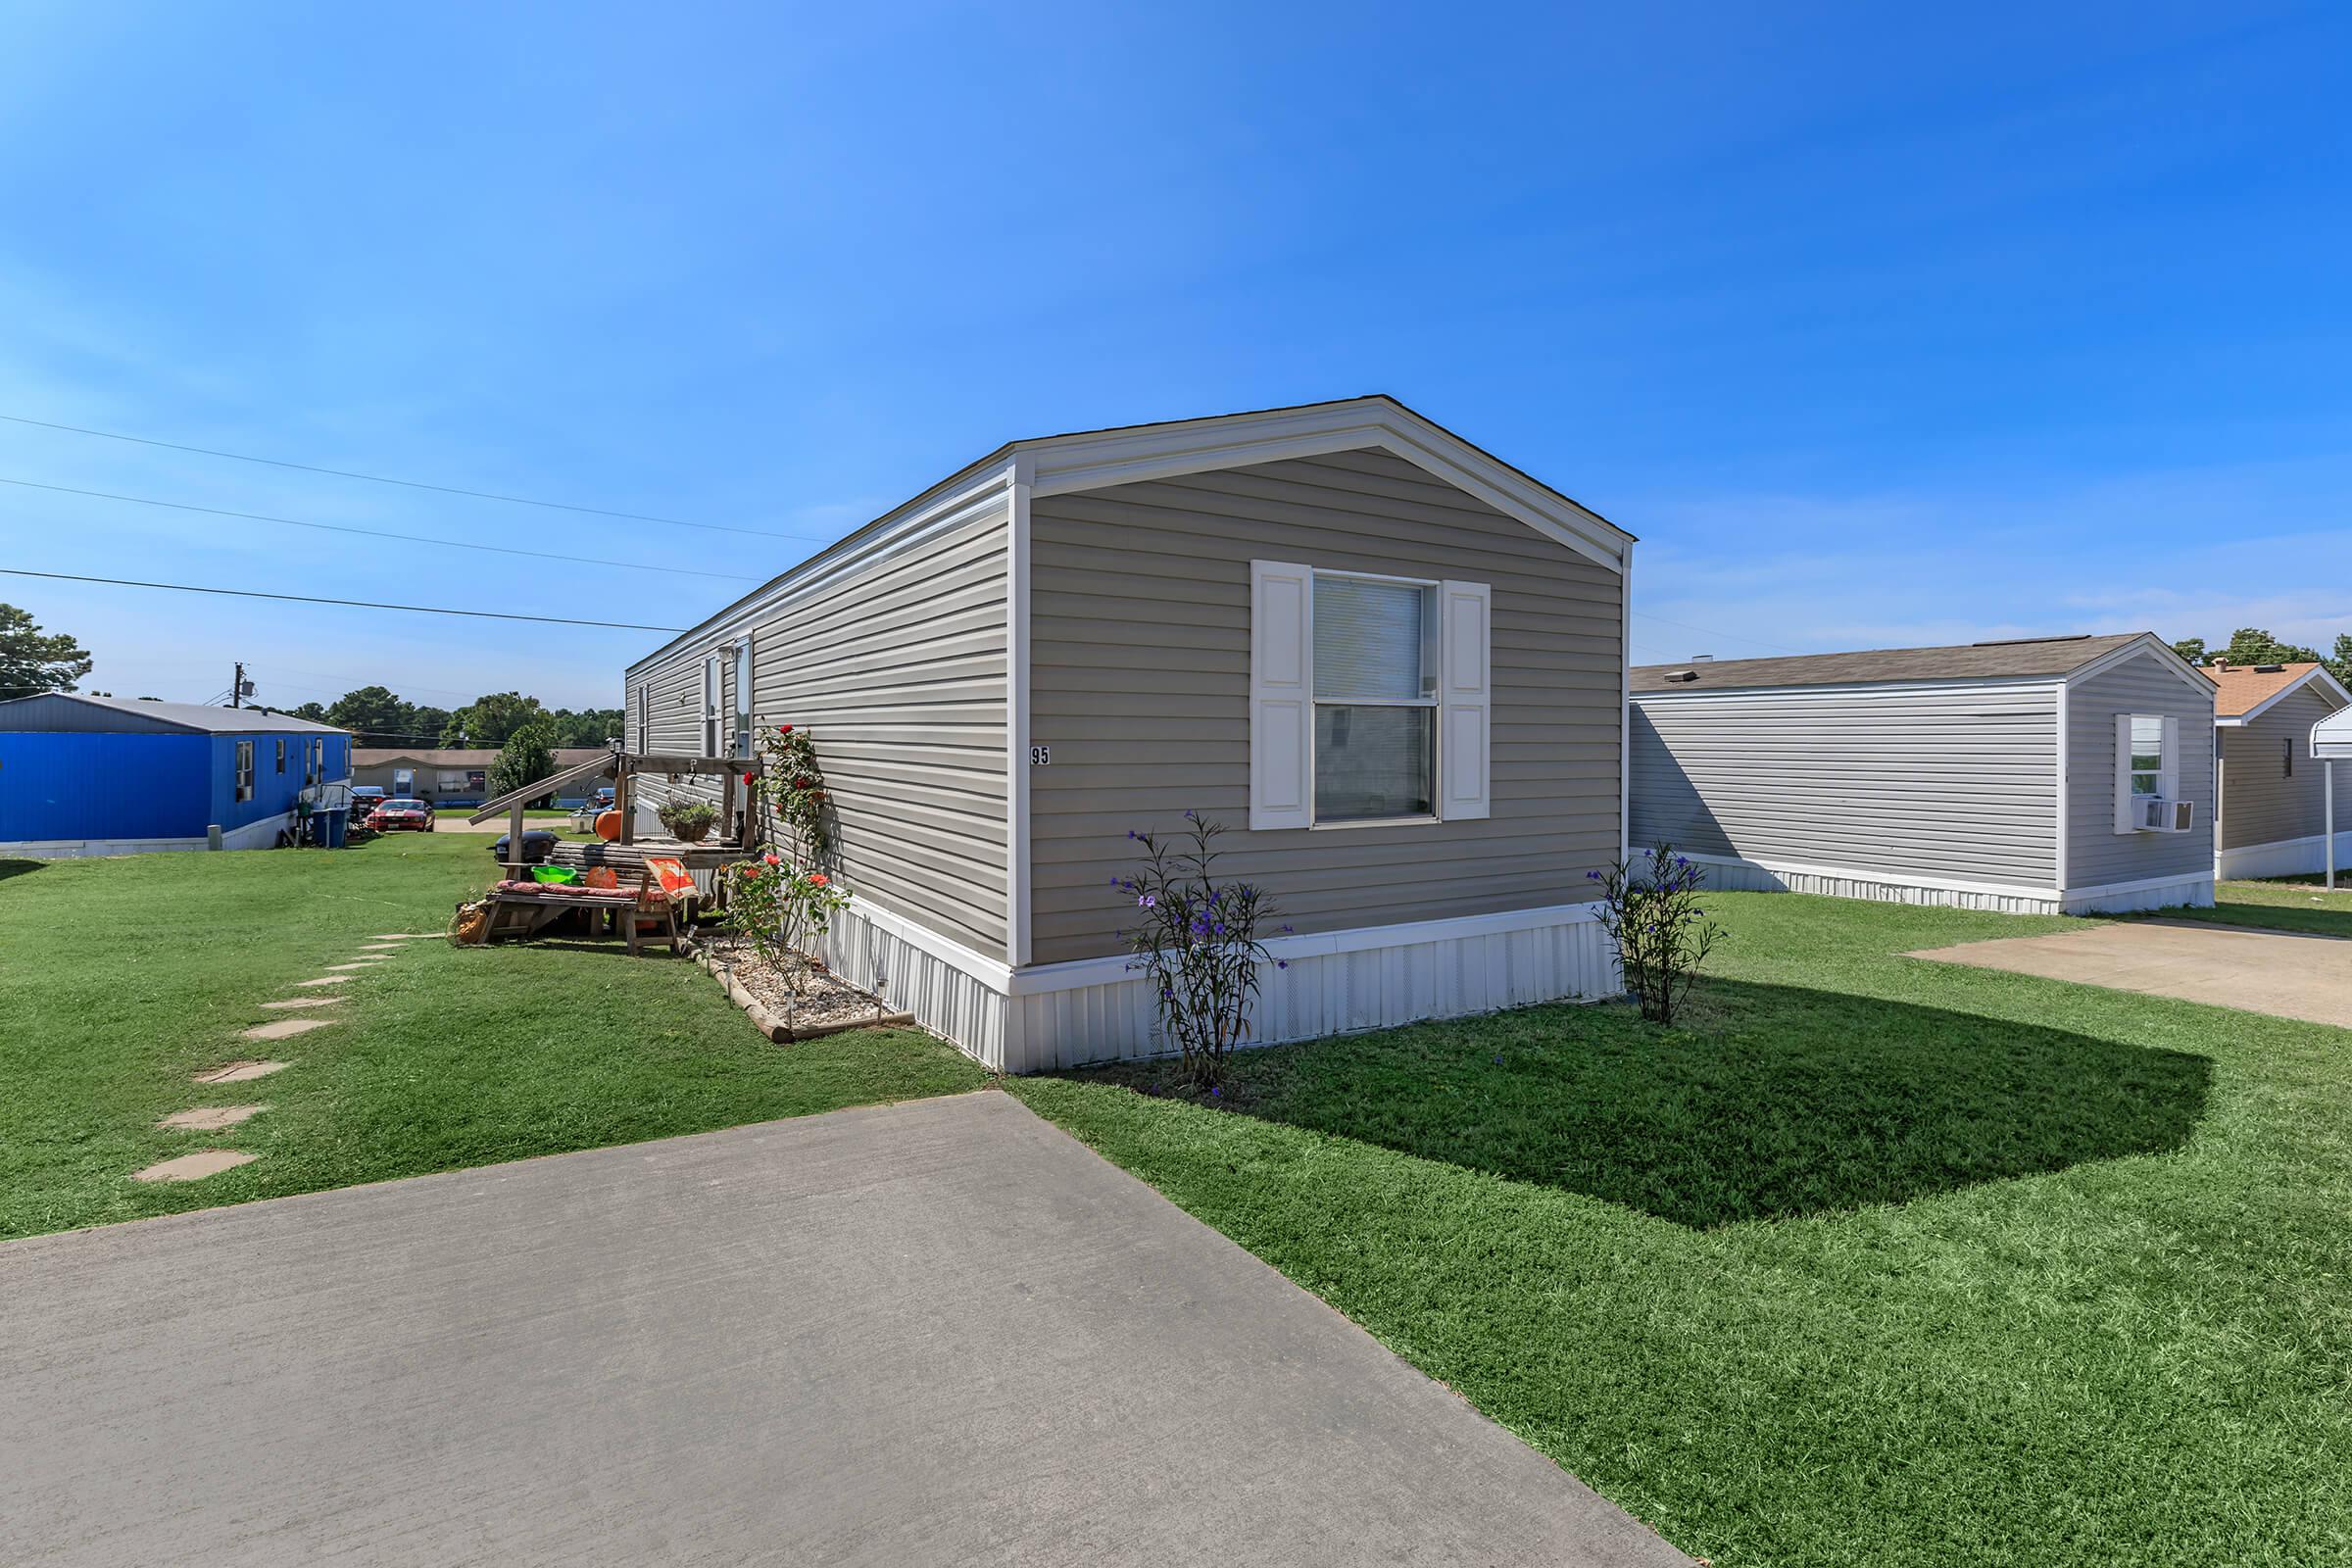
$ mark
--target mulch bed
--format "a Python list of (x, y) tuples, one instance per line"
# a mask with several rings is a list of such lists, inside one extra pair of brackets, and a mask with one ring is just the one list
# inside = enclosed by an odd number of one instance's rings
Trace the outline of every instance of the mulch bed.
[(901, 1021), (906, 1017), (875, 997), (851, 985), (812, 960), (804, 969), (801, 990), (796, 993), (786, 974), (763, 958), (753, 945), (738, 937), (718, 934), (699, 939), (699, 944), (714, 962), (727, 967), (735, 983), (796, 1035), (803, 1036), (847, 1027)]

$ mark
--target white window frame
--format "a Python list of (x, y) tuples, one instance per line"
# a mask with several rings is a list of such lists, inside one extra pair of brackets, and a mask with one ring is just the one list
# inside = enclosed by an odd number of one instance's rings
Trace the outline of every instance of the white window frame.
[(282, 776), (286, 770), (286, 741), (281, 736), (274, 741), (274, 769), (276, 774)]
[(254, 742), (249, 739), (236, 741), (234, 757), (235, 771), (234, 800), (239, 803), (251, 802), (255, 795), (255, 760)]
[[(1308, 580), (1307, 660), (1310, 715), (1306, 730), (1306, 801), (1310, 830), (1373, 828), (1432, 823), (1442, 820), (1443, 726), (1439, 712), (1443, 683), (1443, 584), (1436, 580), (1339, 569), (1311, 568)], [(1423, 597), (1422, 682), (1426, 696), (1416, 699), (1323, 698), (1313, 661), (1313, 610), (1316, 591), (1324, 580), (1352, 580), (1420, 589)], [(1320, 712), (1324, 708), (1396, 707), (1431, 712), (1427, 787), (1431, 811), (1387, 817), (1323, 820), (1316, 788), (1316, 751)]]
[(752, 694), (754, 682), (753, 644), (749, 635), (737, 640), (734, 646), (734, 736), (732, 756), (740, 760), (749, 760), (755, 753)]
[(724, 661), (720, 655), (713, 653), (705, 658), (703, 671), (703, 690), (702, 746), (699, 755), (706, 758), (714, 758), (722, 755), (722, 728), (721, 708)]
[(634, 694), (636, 731), (634, 751), (641, 756), (650, 752), (650, 687), (640, 683)]
[[(2148, 800), (2179, 801), (2179, 774), (2181, 740), (2178, 715), (2143, 712), (2118, 712), (2115, 716), (2115, 832), (2118, 836), (2141, 832), (2139, 803)], [(2152, 793), (2138, 788), (2136, 782), (2150, 770), (2134, 768), (2133, 728), (2143, 719), (2159, 725), (2158, 767), (2154, 772), (2156, 788)]]
[[(1491, 813), (1492, 585), (1262, 561), (1251, 562), (1250, 684), (1250, 824), (1251, 830), (1396, 828), (1488, 817)], [(1316, 580), (1327, 577), (1418, 587), (1427, 594), (1424, 632), (1425, 680), (1434, 679), (1434, 689), (1421, 700), (1324, 698), (1318, 692), (1314, 667), (1314, 601)], [(1315, 794), (1315, 714), (1321, 707), (1420, 707), (1434, 710), (1429, 786), (1431, 812), (1393, 817), (1318, 820)]]

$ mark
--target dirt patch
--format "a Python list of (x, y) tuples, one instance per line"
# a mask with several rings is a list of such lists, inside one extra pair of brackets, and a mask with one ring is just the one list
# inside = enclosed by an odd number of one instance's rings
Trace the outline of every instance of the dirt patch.
[(742, 939), (721, 935), (707, 942), (707, 950), (717, 962), (730, 968), (734, 979), (780, 1021), (797, 1030), (810, 1030), (826, 1026), (869, 1022), (896, 1011), (884, 1002), (844, 982), (828, 970), (812, 965), (806, 971), (802, 991), (796, 994), (787, 975), (763, 960), (755, 948)]

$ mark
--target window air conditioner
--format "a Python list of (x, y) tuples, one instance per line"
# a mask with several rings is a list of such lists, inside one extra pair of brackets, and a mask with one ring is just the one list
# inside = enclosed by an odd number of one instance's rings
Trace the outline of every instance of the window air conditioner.
[(2138, 828), (2142, 831), (2180, 833), (2190, 831), (2193, 825), (2193, 802), (2177, 801), (2156, 797), (2142, 797), (2135, 802), (2139, 812)]

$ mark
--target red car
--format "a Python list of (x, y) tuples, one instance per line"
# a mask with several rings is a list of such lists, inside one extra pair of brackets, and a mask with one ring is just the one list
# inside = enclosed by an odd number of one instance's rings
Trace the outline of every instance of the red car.
[(383, 801), (368, 816), (367, 826), (376, 832), (407, 830), (425, 832), (434, 832), (434, 809), (431, 804), (417, 799), (400, 798)]

